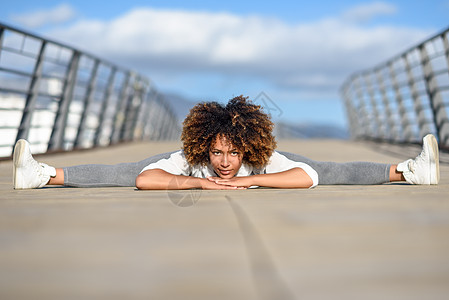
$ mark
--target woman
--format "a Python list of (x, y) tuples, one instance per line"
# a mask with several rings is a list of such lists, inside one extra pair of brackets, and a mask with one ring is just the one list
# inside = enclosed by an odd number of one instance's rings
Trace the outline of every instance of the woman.
[(261, 107), (248, 101), (247, 97), (239, 96), (230, 100), (226, 106), (213, 102), (198, 103), (184, 120), (181, 138), (183, 145), (182, 150), (151, 157), (139, 162), (113, 165), (82, 165), (57, 169), (34, 160), (30, 153), (28, 141), (22, 140), (17, 141), (14, 152), (14, 189), (38, 188), (48, 185), (61, 185), (77, 187), (133, 186), (145, 190), (158, 189), (243, 189), (256, 186), (279, 188), (311, 188), (319, 184), (379, 184), (396, 181), (406, 181), (412, 184), (437, 184), (439, 180), (439, 169), (438, 146), (434, 135), (427, 135), (423, 140), (423, 150), (419, 156), (396, 165), (362, 162), (339, 163), (314, 161), (295, 154), (274, 151), (277, 142), (272, 134), (273, 124), (268, 115), (261, 111)]

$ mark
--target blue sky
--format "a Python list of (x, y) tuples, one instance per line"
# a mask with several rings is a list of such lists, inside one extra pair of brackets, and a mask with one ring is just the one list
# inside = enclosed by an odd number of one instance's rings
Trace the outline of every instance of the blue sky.
[(0, 21), (54, 39), (136, 70), (152, 79), (159, 91), (179, 94), (195, 101), (213, 100), (224, 101), (241, 93), (253, 99), (263, 91), (283, 113), (273, 118), (296, 123), (324, 123), (344, 126), (346, 121), (338, 90), (346, 78), (353, 72), (376, 65), (401, 52), (449, 26), (449, 0), (411, 1), (328, 1), (220, 1), (142, 1), (138, 0), (122, 1), (33, 1), (15, 0), (2, 3), (0, 11)]

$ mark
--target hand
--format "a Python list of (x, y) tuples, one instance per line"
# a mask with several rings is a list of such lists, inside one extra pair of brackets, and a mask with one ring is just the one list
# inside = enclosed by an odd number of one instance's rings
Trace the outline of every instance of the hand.
[(213, 181), (215, 180), (209, 180), (209, 178), (207, 179), (202, 179), (201, 185), (202, 187), (202, 189), (209, 190), (228, 190), (245, 189), (245, 187), (236, 186), (225, 184), (218, 184)]
[(236, 187), (239, 189), (246, 189), (253, 185), (249, 176), (244, 176), (240, 177), (234, 177), (229, 179), (225, 179), (218, 177), (207, 177), (207, 180), (213, 182), (218, 185), (225, 186), (229, 186)]

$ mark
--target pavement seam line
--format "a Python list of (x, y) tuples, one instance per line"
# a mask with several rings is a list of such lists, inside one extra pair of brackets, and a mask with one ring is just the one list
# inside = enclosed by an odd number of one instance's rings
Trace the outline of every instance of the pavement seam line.
[(242, 207), (230, 197), (227, 194), (225, 197), (232, 209), (237, 220), (246, 248), (254, 283), (255, 288), (258, 294), (258, 299), (265, 300), (270, 300), (274, 299), (281, 300), (289, 300), (296, 299), (288, 286), (279, 274), (274, 262), (256, 228)]

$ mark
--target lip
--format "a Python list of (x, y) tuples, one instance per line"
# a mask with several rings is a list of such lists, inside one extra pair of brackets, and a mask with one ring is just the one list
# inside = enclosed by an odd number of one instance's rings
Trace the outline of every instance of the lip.
[(217, 170), (221, 173), (219, 174), (226, 175), (230, 175), (232, 171), (233, 170), (223, 170), (219, 169)]

